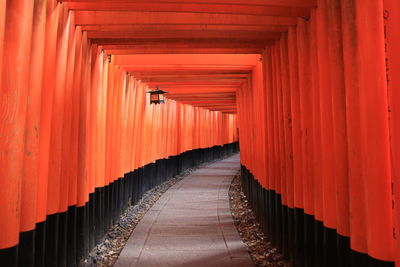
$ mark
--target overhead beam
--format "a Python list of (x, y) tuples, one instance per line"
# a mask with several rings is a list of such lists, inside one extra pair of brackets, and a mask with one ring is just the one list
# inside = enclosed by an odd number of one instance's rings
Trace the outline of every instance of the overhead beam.
[[(274, 42), (265, 43), (263, 42), (252, 42), (241, 40), (236, 40), (222, 39), (209, 41), (200, 39), (195, 40), (191, 39), (171, 40), (162, 40), (163, 42), (148, 39), (149, 40), (142, 41), (138, 40), (134, 43), (128, 44), (102, 44), (103, 49), (107, 50), (122, 49), (132, 49), (167, 48), (174, 48), (178, 49), (185, 48), (258, 48), (263, 49), (266, 44), (273, 44)], [(92, 40), (92, 44), (96, 42), (96, 40)]]
[(184, 101), (179, 101), (182, 103), (191, 105), (204, 108), (211, 109), (228, 109), (233, 110), (231, 109), (236, 109), (236, 106), (231, 104), (230, 105), (220, 104), (213, 105), (205, 104), (194, 104), (188, 103)]
[(140, 12), (102, 11), (75, 11), (75, 21), (76, 25), (99, 25), (134, 24), (182, 24), (186, 25), (191, 24), (216, 24), (239, 25), (259, 25), (282, 26), (292, 26), (296, 25), (297, 18), (291, 17), (264, 16), (248, 15), (224, 14), (183, 13), (175, 12)]
[(259, 55), (213, 55), (211, 56), (198, 54), (200, 55), (183, 55), (178, 57), (174, 55), (141, 55), (119, 56), (115, 56), (115, 61), (114, 61), (116, 65), (183, 65), (219, 65), (254, 66), (256, 65), (259, 58)]
[(103, 32), (112, 31), (158, 31), (181, 30), (191, 30), (195, 31), (202, 30), (215, 30), (238, 31), (258, 31), (279, 32), (283, 32), (288, 30), (288, 26), (280, 26), (258, 25), (228, 25), (224, 24), (220, 25), (210, 24), (192, 24), (186, 25), (178, 24), (180, 25), (174, 24), (130, 24), (126, 25), (82, 25), (81, 28), (84, 31), (105, 31)]
[(188, 101), (184, 101), (184, 103), (196, 105), (198, 104), (203, 105), (215, 105), (224, 104), (228, 104), (232, 105), (237, 103), (231, 100), (209, 100), (205, 101), (193, 100), (186, 100)]
[(161, 70), (135, 71), (130, 73), (135, 76), (156, 75), (209, 75), (230, 74), (251, 74), (251, 71), (245, 70), (191, 70), (182, 69), (178, 70)]
[[(205, 89), (212, 91), (236, 91), (238, 87), (237, 85), (225, 84), (222, 85), (218, 84), (208, 84), (200, 85), (196, 84), (198, 85), (190, 85), (190, 89), (197, 90), (207, 90)], [(179, 84), (163, 85), (164, 88), (168, 88), (170, 90), (185, 90), (188, 88), (189, 84), (187, 83), (185, 84)], [(158, 85), (148, 85), (149, 88), (154, 88)]]
[(194, 74), (190, 73), (172, 74), (160, 74), (157, 73), (153, 74), (142, 74), (141, 77), (143, 79), (153, 80), (154, 79), (161, 79), (167, 81), (185, 81), (190, 80), (197, 81), (205, 79), (235, 79), (248, 78), (249, 74), (233, 74), (229, 73), (223, 74), (212, 73), (206, 74)]
[(264, 50), (261, 48), (177, 48), (171, 47), (169, 48), (153, 48), (131, 49), (124, 49), (106, 50), (107, 53), (115, 55), (124, 55), (147, 54), (261, 54)]
[(235, 95), (225, 94), (219, 94), (215, 93), (213, 94), (209, 93), (211, 94), (174, 94), (166, 95), (167, 98), (182, 99), (193, 99), (194, 95), (195, 96), (197, 100), (210, 100), (215, 99), (222, 100), (235, 99)]
[(131, 11), (154, 12), (168, 12), (211, 13), (234, 14), (254, 15), (275, 16), (300, 17), (305, 16), (309, 16), (310, 12), (308, 8), (300, 7), (288, 7), (265, 5), (228, 4), (212, 3), (205, 4), (201, 3), (187, 3), (183, 2), (179, 3), (169, 3), (167, 2), (162, 4), (149, 2), (144, 3), (132, 2), (109, 2), (99, 1), (95, 3), (91, 2), (69, 2), (68, 5), (69, 9), (76, 10), (99, 11)]
[[(241, 5), (254, 5), (269, 6), (292, 7), (303, 7), (308, 8), (317, 6), (317, 0), (211, 0), (213, 1), (207, 0), (191, 0), (190, 3), (208, 4), (212, 3), (213, 4), (218, 4)], [(116, 4), (129, 3), (173, 3), (177, 0), (64, 0), (64, 2), (78, 2), (82, 3), (86, 2), (99, 3), (114, 3)]]
[[(230, 99), (228, 98), (235, 98), (236, 96), (236, 94), (235, 93), (225, 92), (217, 92), (219, 93), (213, 92), (208, 92), (206, 93), (188, 93), (170, 94), (165, 94), (166, 97), (181, 98), (193, 97), (194, 94), (200, 98), (202, 98), (206, 99), (211, 97), (212, 98), (218, 97)], [(201, 99), (197, 99), (195, 100), (199, 100)]]
[[(258, 38), (250, 39), (226, 38), (204, 38), (200, 39), (182, 38), (154, 38), (150, 39), (130, 38), (92, 38), (92, 43), (94, 43), (102, 46), (111, 45), (143, 45), (148, 47), (150, 46), (163, 44), (167, 46), (178, 46), (182, 44), (188, 48), (200, 47), (205, 48), (207, 47), (212, 48), (220, 48), (227, 45), (225, 43), (231, 43), (230, 47), (237, 47), (236, 44), (240, 43), (247, 43), (253, 45), (248, 47), (255, 47), (262, 48), (268, 45), (274, 44), (275, 40), (271, 39), (256, 39)], [(240, 45), (244, 47), (244, 44)]]
[[(214, 86), (214, 85), (219, 83), (219, 81), (201, 82), (196, 82), (189, 81), (180, 84), (182, 84), (188, 86), (201, 85), (205, 87), (206, 86)], [(150, 82), (146, 84), (150, 85), (149, 86), (153, 85), (158, 86), (162, 86), (166, 88), (168, 88), (168, 86), (172, 86), (174, 87), (179, 83), (173, 82)], [(225, 83), (225, 85), (231, 85), (239, 88), (242, 83), (236, 82), (231, 82), (229, 83)]]
[(193, 94), (212, 93), (234, 93), (237, 91), (236, 89), (232, 90), (226, 90), (210, 89), (205, 88), (203, 89), (193, 89), (192, 87), (188, 86), (184, 89), (166, 88), (164, 87), (160, 89), (166, 90), (170, 95), (175, 94), (180, 94), (184, 93), (189, 94)]
[(194, 76), (186, 75), (188, 76), (184, 76), (178, 77), (180, 76), (168, 77), (142, 77), (141, 80), (143, 81), (147, 81), (152, 83), (157, 82), (174, 82), (176, 81), (180, 83), (185, 83), (189, 81), (192, 82), (213, 81), (220, 82), (224, 82), (228, 83), (235, 82), (240, 82), (240, 80), (247, 79), (247, 76), (232, 76), (214, 75)]
[(159, 39), (234, 39), (257, 40), (274, 40), (280, 38), (280, 33), (275, 32), (255, 31), (237, 31), (215, 30), (177, 30), (155, 31), (148, 31), (142, 30), (140, 31), (89, 31), (87, 34), (88, 38), (97, 39), (102, 39), (106, 38), (115, 39), (150, 39), (154, 40)]
[(197, 106), (201, 107), (214, 110), (235, 110), (236, 108), (236, 106), (235, 105), (221, 106), (211, 106), (203, 105), (199, 105)]

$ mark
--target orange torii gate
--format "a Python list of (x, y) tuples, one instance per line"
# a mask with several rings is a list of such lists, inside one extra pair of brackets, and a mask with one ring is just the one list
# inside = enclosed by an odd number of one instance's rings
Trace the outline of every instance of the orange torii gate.
[[(180, 3), (170, 0), (66, 0), (3, 0), (0, 4), (0, 266), (74, 266), (88, 253), (131, 199), (136, 202), (144, 191), (194, 164), (236, 151), (239, 131), (243, 182), (246, 193), (263, 227), (275, 245), (297, 266), (391, 266), (400, 264), (399, 152), (400, 58), (399, 51), (400, 5), (397, 0), (362, 1), (358, 0), (198, 0)], [(147, 91), (159, 86), (167, 92), (165, 105), (150, 105)]]

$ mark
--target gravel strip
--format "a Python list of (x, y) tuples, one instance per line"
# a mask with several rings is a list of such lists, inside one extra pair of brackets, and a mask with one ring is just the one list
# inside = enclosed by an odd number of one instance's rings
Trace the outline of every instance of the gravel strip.
[(161, 196), (164, 193), (172, 186), (187, 176), (195, 170), (222, 159), (208, 162), (191, 169), (189, 169), (182, 173), (172, 178), (150, 190), (145, 193), (140, 201), (136, 205), (128, 207), (122, 214), (118, 222), (111, 227), (105, 235), (104, 240), (93, 248), (89, 255), (80, 265), (80, 267), (110, 267), (114, 265), (119, 255), (129, 238), (136, 226), (146, 213), (155, 203)]
[(290, 266), (284, 259), (283, 256), (272, 244), (262, 230), (259, 223), (256, 221), (256, 217), (243, 192), (240, 177), (240, 173), (233, 178), (230, 188), (229, 194), (231, 213), (236, 227), (242, 240), (246, 246), (255, 266)]
[(193, 171), (193, 169), (189, 169), (181, 174), (172, 178), (150, 190), (145, 193), (140, 201), (136, 205), (128, 207), (122, 214), (118, 222), (112, 226), (105, 235), (104, 241), (96, 245), (92, 251), (90, 252), (88, 257), (80, 267), (106, 267), (113, 266), (122, 250), (136, 226), (146, 213), (155, 203), (161, 196), (165, 192), (171, 187)]

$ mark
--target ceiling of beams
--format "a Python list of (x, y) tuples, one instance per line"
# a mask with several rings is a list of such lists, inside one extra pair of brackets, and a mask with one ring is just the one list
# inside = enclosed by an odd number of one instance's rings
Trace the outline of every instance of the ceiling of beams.
[(316, 0), (144, 0), (65, 0), (70, 10), (75, 10), (76, 24), (81, 26), (93, 43), (101, 45), (106, 52), (116, 56), (115, 62), (129, 72), (135, 77), (144, 81), (152, 88), (158, 86), (162, 89), (169, 92), (167, 97), (186, 103), (228, 113), (236, 113), (236, 91), (250, 76), (252, 70), (264, 48), (278, 38), (280, 33), (286, 31), (290, 26), (295, 25), (298, 17), (309, 17), (310, 8), (316, 5)]

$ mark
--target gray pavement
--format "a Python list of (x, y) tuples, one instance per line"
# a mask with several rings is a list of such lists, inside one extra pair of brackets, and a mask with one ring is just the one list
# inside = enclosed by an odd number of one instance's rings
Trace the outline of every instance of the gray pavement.
[(151, 266), (200, 266), (204, 267), (219, 266), (235, 266), (239, 267), (254, 266), (246, 249), (235, 227), (230, 213), (228, 192), (231, 181), (240, 168), (239, 154), (208, 165), (195, 171), (173, 186), (159, 199), (138, 224), (123, 250), (114, 266), (118, 267)]

